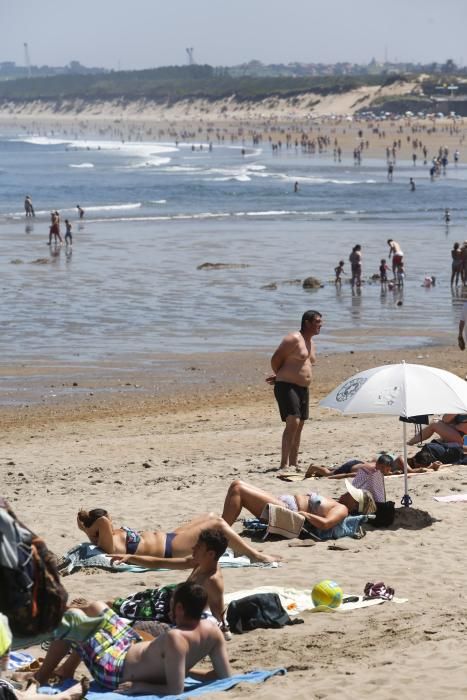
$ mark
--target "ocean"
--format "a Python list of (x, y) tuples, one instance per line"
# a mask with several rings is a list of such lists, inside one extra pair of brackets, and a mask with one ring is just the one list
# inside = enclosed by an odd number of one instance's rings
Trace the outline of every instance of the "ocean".
[[(184, 353), (257, 349), (270, 352), (287, 331), (297, 329), (302, 312), (312, 307), (323, 313), (324, 325), (319, 341), (320, 351), (419, 346), (454, 338), (462, 301), (460, 290), (450, 291), (451, 245), (465, 238), (467, 166), (449, 164), (446, 175), (430, 183), (428, 165), (397, 161), (393, 183), (387, 181), (385, 160), (364, 159), (359, 167), (347, 158), (335, 163), (332, 152), (314, 156), (287, 148), (274, 155), (267, 144), (257, 148), (237, 146), (188, 144), (67, 140), (59, 137), (0, 135), (0, 262), (2, 289), (0, 320), (0, 348), (3, 361), (28, 362), (41, 357), (52, 361), (144, 358), (156, 353)], [(381, 293), (379, 282), (370, 282), (383, 257), (388, 259), (387, 238), (398, 240), (405, 254), (406, 281), (403, 289)], [(334, 268), (342, 258), (348, 275), (351, 247), (362, 244), (364, 285), (357, 295), (345, 279), (340, 292), (333, 284)], [(50, 210), (60, 210), (63, 236), (66, 217), (73, 225), (73, 248), (47, 246)], [(25, 194), (31, 194), (37, 217), (25, 220), (23, 205)], [(325, 286), (315, 290), (303, 290), (301, 281), (312, 274)], [(435, 287), (422, 287), (425, 275), (436, 275)], [(225, 264), (221, 269), (197, 269), (206, 262)], [(451, 224), (446, 226), (442, 215), (447, 206), (451, 211)], [(84, 220), (77, 219), (77, 203), (85, 209)], [(414, 176), (417, 189), (412, 193), (407, 182)]]

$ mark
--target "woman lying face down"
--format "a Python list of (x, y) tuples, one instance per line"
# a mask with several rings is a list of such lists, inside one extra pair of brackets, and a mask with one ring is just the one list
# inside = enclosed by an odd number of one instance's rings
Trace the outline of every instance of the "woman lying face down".
[(120, 559), (136, 565), (156, 565), (158, 561), (167, 563), (171, 559), (169, 567), (182, 569), (193, 565), (191, 554), (201, 531), (212, 528), (221, 530), (234, 552), (260, 562), (274, 562), (280, 557), (267, 555), (252, 547), (242, 538), (219, 516), (214, 513), (203, 514), (169, 532), (144, 530), (139, 531), (127, 526), (115, 527), (107, 510), (101, 509), (79, 510), (77, 517), (78, 528), (84, 532), (90, 541), (108, 554), (115, 554)]

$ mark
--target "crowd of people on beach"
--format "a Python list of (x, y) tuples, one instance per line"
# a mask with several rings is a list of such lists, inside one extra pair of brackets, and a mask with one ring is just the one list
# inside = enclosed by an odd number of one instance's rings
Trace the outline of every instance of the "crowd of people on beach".
[[(265, 565), (278, 560), (278, 556), (258, 550), (232, 528), (244, 509), (258, 520), (267, 519), (272, 509), (283, 509), (302, 518), (301, 534), (315, 539), (341, 525), (350, 516), (378, 517), (387, 510), (385, 477), (403, 472), (403, 458), (387, 452), (366, 460), (354, 457), (335, 467), (311, 464), (302, 476), (346, 480), (342, 495), (335, 499), (317, 492), (273, 494), (237, 478), (228, 486), (221, 514), (207, 513), (167, 531), (139, 530), (132, 526), (115, 527), (110, 512), (103, 508), (80, 509), (75, 519), (78, 528), (88, 541), (112, 557), (113, 564), (131, 564), (151, 569), (189, 570), (188, 579), (168, 589), (153, 589), (123, 598), (112, 597), (105, 601), (74, 600), (64, 608), (62, 621), (45, 636), (53, 640), (39, 669), (29, 673), (38, 684), (47, 684), (52, 676), (60, 681), (73, 677), (80, 662), (84, 662), (93, 678), (104, 688), (127, 694), (183, 693), (186, 676), (223, 679), (232, 675), (227, 644), (231, 637), (224, 600), (224, 583), (219, 561), (227, 548)], [(309, 391), (317, 352), (314, 340), (323, 326), (322, 313), (310, 309), (303, 314), (299, 330), (286, 334), (271, 357), (272, 374), (265, 379), (273, 389), (283, 427), (280, 463), (273, 469), (282, 480), (291, 472), (302, 473), (299, 456), (302, 431), (309, 416)], [(415, 474), (466, 460), (463, 444), (467, 429), (467, 415), (446, 415), (428, 425), (409, 442), (410, 446), (437, 436), (408, 460), (407, 471)], [(317, 133), (311, 136), (309, 126), (298, 139), (285, 131), (282, 138), (255, 130), (249, 133), (255, 145), (268, 138), (273, 151), (295, 147), (313, 155), (332, 147), (334, 159), (341, 162), (342, 148), (337, 138)], [(388, 239), (388, 255), (382, 258), (376, 276), (383, 290), (405, 285), (404, 253), (398, 241)], [(453, 245), (451, 286), (467, 283), (467, 243)], [(359, 290), (362, 284), (362, 245), (355, 244), (349, 256), (352, 289)], [(406, 137), (414, 150), (413, 165), (417, 164), (417, 153), (421, 152), (426, 165), (428, 151), (415, 126)], [(52, 211), (48, 244), (62, 245), (60, 213)], [(402, 146), (402, 136), (387, 148), (388, 180), (393, 178), (394, 165)], [(433, 161), (433, 179), (444, 172), (448, 163), (448, 149), (444, 147)], [(78, 700), (86, 691), (81, 684), (58, 695), (58, 700)], [(357, 166), (370, 142), (362, 134), (352, 156)], [(4, 687), (20, 700), (36, 697), (34, 684), (28, 694), (0, 683), (0, 696)], [(340, 288), (346, 262), (341, 259), (335, 270), (335, 285)], [(25, 196), (25, 217), (35, 217), (31, 196)], [(65, 244), (72, 246), (72, 224), (65, 218)], [(206, 656), (213, 666), (209, 672), (193, 669)], [(226, 136), (219, 130), (205, 132), (222, 142)], [(372, 129), (378, 139), (386, 138), (381, 124)], [(0, 514), (11, 513), (5, 502), (0, 503)], [(186, 138), (190, 134), (176, 131), (176, 138)], [(77, 204), (79, 220), (84, 217), (84, 210)], [(246, 132), (239, 129), (237, 137), (243, 140)], [(175, 137), (173, 127), (166, 132)], [(165, 137), (164, 129), (157, 136)], [(456, 150), (455, 163), (460, 159)]]
[[(44, 638), (51, 639), (46, 656), (35, 670), (15, 675), (16, 680), (31, 676), (36, 684), (47, 684), (52, 676), (60, 683), (74, 675), (79, 664), (84, 662), (95, 681), (104, 688), (126, 694), (147, 694), (182, 693), (187, 673), (196, 678), (227, 678), (232, 674), (226, 644), (231, 638), (224, 597), (224, 582), (219, 562), (229, 545), (235, 555), (243, 555), (254, 561), (269, 565), (281, 557), (258, 550), (232, 528), (243, 510), (271, 525), (271, 514), (288, 513), (299, 522), (298, 530), (288, 531), (287, 537), (303, 536), (319, 540), (331, 533), (334, 538), (347, 535), (353, 515), (365, 521), (373, 517), (375, 525), (386, 526), (393, 523), (395, 506), (386, 500), (385, 477), (404, 471), (404, 459), (384, 451), (368, 461), (353, 457), (337, 468), (311, 464), (303, 476), (345, 480), (342, 494), (336, 499), (316, 492), (274, 494), (237, 478), (228, 486), (221, 515), (209, 512), (168, 531), (140, 530), (132, 526), (116, 526), (109, 512), (102, 508), (80, 509), (75, 523), (89, 542), (111, 557), (114, 567), (129, 564), (151, 569), (192, 570), (185, 581), (173, 586), (149, 589), (124, 597), (110, 597), (107, 601), (72, 600), (68, 606), (52, 560), (46, 557), (43, 545), (37, 551), (43, 558), (43, 572), (47, 565), (56, 575), (47, 581), (64, 598)], [(323, 323), (322, 313), (309, 309), (303, 314), (299, 330), (287, 333), (271, 356), (272, 373), (265, 379), (273, 388), (283, 428), (280, 463), (273, 470), (280, 479), (287, 479), (291, 472), (300, 474), (299, 453), (302, 430), (309, 417), (309, 391), (317, 352), (314, 340), (320, 333)], [(467, 429), (467, 415), (447, 415), (429, 424), (408, 443), (413, 445), (436, 435), (439, 439), (426, 444), (409, 461), (407, 470), (415, 474), (450, 464), (467, 462), (463, 444)], [(15, 517), (7, 503), (0, 499), (0, 532), (13, 549), (16, 545), (15, 535), (25, 526), (12, 527)], [(4, 600), (0, 600), (0, 610), (9, 615), (13, 626), (33, 626)], [(77, 700), (83, 696), (86, 687), (78, 685), (60, 695), (59, 700)], [(0, 682), (0, 696), (4, 687), (19, 700), (36, 697), (35, 687), (28, 695)], [(395, 270), (403, 254), (397, 241), (388, 240)], [(192, 670), (204, 657), (211, 659), (212, 672)], [(36, 620), (34, 629), (39, 630), (40, 623)], [(0, 545), (0, 568), (3, 553)]]

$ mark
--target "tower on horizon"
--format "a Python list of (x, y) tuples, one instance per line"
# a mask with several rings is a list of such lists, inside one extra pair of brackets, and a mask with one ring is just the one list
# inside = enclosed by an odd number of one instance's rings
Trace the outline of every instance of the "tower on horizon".
[(190, 47), (185, 49), (188, 56), (188, 63), (189, 65), (193, 65), (195, 64), (194, 53), (194, 47)]
[(31, 65), (29, 53), (28, 43), (24, 42), (23, 46), (24, 46), (25, 65), (27, 69), (27, 75), (29, 79), (31, 76)]

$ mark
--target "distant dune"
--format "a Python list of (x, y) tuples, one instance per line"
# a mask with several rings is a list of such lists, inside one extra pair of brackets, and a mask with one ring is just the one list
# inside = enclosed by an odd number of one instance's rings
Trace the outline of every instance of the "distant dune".
[(341, 116), (353, 115), (358, 111), (369, 107), (376, 100), (380, 103), (386, 99), (415, 96), (421, 92), (419, 82), (398, 81), (386, 86), (366, 85), (346, 91), (325, 95), (312, 92), (306, 92), (289, 97), (270, 96), (260, 100), (237, 99), (235, 95), (220, 99), (181, 99), (175, 102), (161, 104), (147, 99), (136, 99), (88, 100), (84, 98), (52, 100), (0, 100), (0, 118), (5, 121), (17, 118), (64, 120), (72, 119), (113, 120), (149, 121), (167, 123), (189, 122), (193, 118), (218, 124), (251, 121), (292, 121), (332, 115)]

